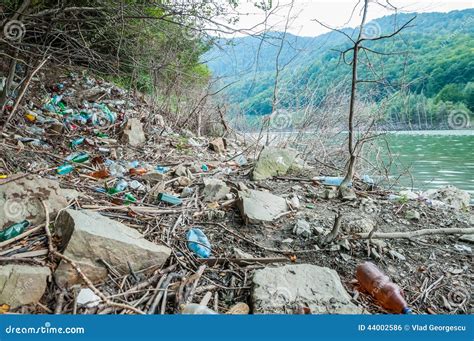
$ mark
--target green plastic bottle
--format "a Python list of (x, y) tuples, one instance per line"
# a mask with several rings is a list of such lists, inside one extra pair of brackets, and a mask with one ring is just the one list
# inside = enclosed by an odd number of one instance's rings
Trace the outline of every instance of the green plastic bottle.
[(88, 161), (89, 159), (89, 154), (84, 152), (82, 152), (75, 156), (76, 157), (72, 158), (72, 162), (78, 163), (82, 163)]
[(15, 224), (0, 232), (0, 241), (5, 241), (15, 237), (19, 235), (25, 231), (25, 229), (31, 224), (26, 220), (23, 221)]

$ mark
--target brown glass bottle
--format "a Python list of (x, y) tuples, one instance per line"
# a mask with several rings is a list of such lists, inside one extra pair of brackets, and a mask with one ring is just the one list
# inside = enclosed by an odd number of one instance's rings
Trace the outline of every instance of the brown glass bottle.
[(374, 297), (379, 304), (384, 308), (392, 312), (397, 313), (410, 314), (411, 310), (407, 305), (403, 293), (399, 287), (394, 283), (374, 264), (370, 262), (366, 262), (357, 266), (356, 273), (356, 277), (362, 290), (364, 290)]

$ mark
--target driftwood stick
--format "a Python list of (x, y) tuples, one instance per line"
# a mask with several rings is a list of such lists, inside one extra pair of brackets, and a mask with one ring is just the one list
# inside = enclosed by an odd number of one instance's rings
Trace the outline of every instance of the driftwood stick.
[(342, 217), (341, 213), (337, 213), (332, 230), (325, 236), (323, 237), (322, 244), (328, 244), (335, 240), (339, 234), (341, 225)]
[[(381, 232), (375, 233), (370, 237), (373, 239), (385, 239), (408, 238), (412, 238), (427, 235), (446, 234), (444, 235), (457, 234), (474, 234), (474, 228), (441, 228), (439, 229), (423, 229), (415, 231), (403, 232), (397, 232), (385, 233)], [(352, 239), (365, 239), (369, 238), (370, 233), (359, 233)]]

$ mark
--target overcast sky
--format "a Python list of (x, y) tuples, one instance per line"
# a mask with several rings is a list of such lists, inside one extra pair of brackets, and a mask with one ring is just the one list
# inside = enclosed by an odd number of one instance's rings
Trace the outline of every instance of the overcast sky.
[[(334, 27), (354, 27), (358, 25), (360, 21), (360, 12), (355, 12), (351, 20), (351, 12), (358, 0), (294, 0), (294, 7), (290, 10), (290, 6), (291, 0), (273, 0), (274, 7), (278, 8), (268, 19), (267, 24), (271, 30), (276, 30), (280, 31), (284, 30), (285, 25), (288, 14), (290, 12), (290, 17), (294, 18), (289, 25), (288, 31), (296, 35), (309, 36), (315, 36), (329, 31), (313, 20), (316, 19), (324, 23)], [(389, 0), (392, 5), (398, 8), (400, 12), (446, 12), (454, 10), (465, 9), (474, 7), (474, 0), (469, 1), (467, 0), (454, 1), (448, 0), (441, 1), (437, 0)], [(252, 5), (253, 1), (242, 0), (238, 10), (240, 19), (237, 27), (241, 29), (247, 29), (256, 25), (264, 21), (265, 16), (262, 11), (258, 10)], [(375, 0), (371, 0), (369, 7), (368, 16), (369, 20), (396, 13), (392, 10), (389, 10), (376, 3)], [(386, 0), (377, 0), (381, 3), (386, 4)], [(264, 28), (261, 24), (258, 29), (260, 30)]]

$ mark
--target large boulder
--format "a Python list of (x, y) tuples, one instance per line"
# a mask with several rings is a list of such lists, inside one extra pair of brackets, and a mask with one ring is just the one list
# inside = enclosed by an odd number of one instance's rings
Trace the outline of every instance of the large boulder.
[(47, 267), (16, 264), (8, 264), (0, 266), (0, 304), (8, 304), (11, 308), (15, 308), (24, 305), (37, 303), (40, 300), (44, 293), (47, 285), (47, 280), (51, 273), (50, 269)]
[[(56, 223), (56, 230), (61, 239), (61, 249), (64, 249), (63, 254), (75, 261), (84, 274), (93, 282), (99, 282), (105, 280), (107, 276), (107, 269), (101, 259), (118, 271), (124, 273), (129, 272), (129, 265), (136, 272), (152, 266), (162, 266), (172, 252), (168, 247), (155, 244), (144, 239), (139, 232), (119, 222), (112, 220), (94, 212), (78, 211), (69, 209), (61, 212)], [(57, 284), (61, 287), (66, 287), (80, 282), (80, 278), (74, 268), (62, 260), (54, 274)]]
[(437, 189), (431, 189), (423, 193), (423, 196), (431, 200), (436, 200), (441, 202), (457, 210), (465, 209), (469, 207), (470, 203), (470, 194), (463, 190), (457, 188), (453, 186), (447, 186)]
[(204, 178), (204, 185), (203, 194), (205, 202), (211, 202), (220, 200), (225, 198), (228, 193), (230, 193), (230, 189), (225, 182), (219, 179), (211, 178)]
[(239, 191), (239, 197), (237, 204), (244, 220), (247, 223), (271, 222), (277, 218), (283, 213), (288, 211), (288, 206), (285, 199), (267, 192), (252, 190)]
[(45, 220), (45, 212), (40, 200), (44, 200), (52, 217), (62, 209), (66, 207), (68, 203), (66, 191), (61, 189), (56, 181), (46, 179), (36, 175), (28, 175), (2, 184), (0, 183), (0, 230), (10, 225), (26, 219), (33, 224), (43, 223)]
[(297, 151), (292, 149), (285, 148), (265, 147), (260, 154), (258, 159), (252, 172), (252, 179), (256, 181), (266, 179), (274, 176), (281, 175), (285, 175), (294, 163), (296, 159), (297, 155)]
[(363, 310), (351, 302), (350, 297), (344, 288), (337, 273), (331, 269), (308, 264), (299, 264), (297, 265), (289, 265), (273, 268), (269, 267), (256, 271), (253, 277), (252, 300), (254, 313), (261, 314), (275, 314), (294, 313), (295, 310), (302, 307), (306, 307), (310, 308), (312, 314), (361, 314)]
[(135, 118), (129, 118), (123, 132), (122, 139), (124, 142), (129, 144), (132, 146), (138, 146), (142, 144), (147, 140), (144, 133), (142, 124), (139, 119)]

